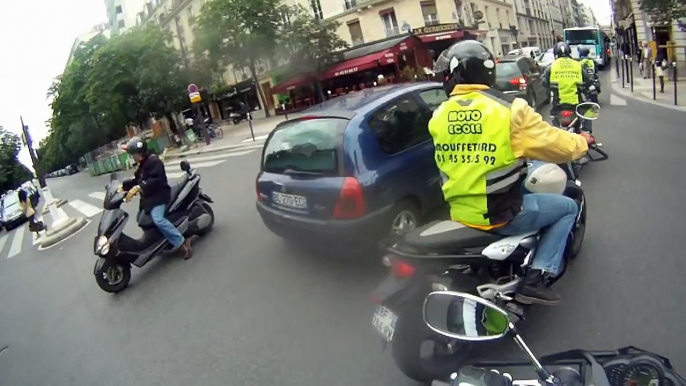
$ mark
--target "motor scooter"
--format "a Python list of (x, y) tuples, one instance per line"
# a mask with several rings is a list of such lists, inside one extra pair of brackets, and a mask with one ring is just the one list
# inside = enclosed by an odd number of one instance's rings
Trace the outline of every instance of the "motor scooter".
[[(172, 250), (172, 246), (159, 231), (153, 222), (150, 214), (140, 210), (137, 215), (137, 223), (144, 230), (141, 238), (135, 239), (123, 233), (129, 214), (120, 208), (125, 201), (126, 193), (122, 189), (116, 172), (111, 174), (110, 182), (105, 187), (106, 193), (103, 205), (105, 209), (100, 220), (94, 243), (94, 252), (98, 257), (95, 264), (94, 271), (96, 282), (101, 289), (110, 293), (118, 293), (127, 287), (131, 278), (131, 265), (141, 268), (158, 255)], [(214, 223), (214, 212), (210, 205), (214, 201), (200, 189), (201, 176), (184, 159), (179, 167), (186, 173), (179, 182), (171, 186), (170, 200), (167, 206), (166, 216), (186, 238), (196, 235), (204, 235), (210, 232)]]
[(482, 361), (457, 369), (445, 379), (434, 380), (431, 386), (453, 386), (468, 385), (472, 386), (551, 385), (578, 386), (675, 385), (686, 385), (686, 379), (677, 373), (668, 359), (657, 354), (631, 346), (613, 350), (595, 351), (571, 350), (537, 358), (519, 334), (516, 327), (517, 318), (499, 305), (498, 300), (490, 301), (470, 294), (450, 291), (438, 291), (427, 295), (423, 305), (423, 317), (426, 324), (432, 331), (445, 337), (475, 344), (499, 339), (506, 336), (511, 337), (525, 354), (528, 360)]

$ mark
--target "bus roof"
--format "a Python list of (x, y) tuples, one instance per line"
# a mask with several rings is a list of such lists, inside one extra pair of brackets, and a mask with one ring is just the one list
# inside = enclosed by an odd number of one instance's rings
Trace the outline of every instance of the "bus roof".
[(597, 27), (589, 26), (587, 27), (574, 27), (566, 28), (563, 30), (599, 30), (599, 28)]

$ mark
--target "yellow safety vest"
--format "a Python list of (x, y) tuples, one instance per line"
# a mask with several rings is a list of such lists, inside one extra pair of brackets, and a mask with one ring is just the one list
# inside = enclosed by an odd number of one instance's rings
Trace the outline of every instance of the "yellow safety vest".
[(429, 130), (433, 138), (435, 150), (435, 159), (443, 180), (442, 188), (445, 199), (450, 205), (450, 213), (453, 220), (475, 226), (488, 226), (502, 224), (512, 220), (521, 209), (522, 201), (521, 184), (525, 175), (524, 161), (515, 157), (511, 145), (511, 105), (486, 91), (474, 91), (466, 94), (452, 96), (436, 110), (429, 124)]
[(595, 72), (595, 63), (592, 59), (588, 58), (583, 58), (585, 59), (581, 59), (580, 62), (582, 65), (583, 68), (585, 66), (591, 69), (594, 74)]
[(559, 100), (559, 104), (566, 104), (575, 105), (580, 103), (578, 93), (578, 87), (583, 84), (583, 69), (581, 63), (570, 58), (558, 58), (552, 64), (550, 72), (550, 82), (551, 88)]

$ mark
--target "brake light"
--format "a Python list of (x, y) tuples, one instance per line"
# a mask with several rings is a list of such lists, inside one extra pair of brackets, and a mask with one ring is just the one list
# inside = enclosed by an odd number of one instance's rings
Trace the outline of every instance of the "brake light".
[(572, 116), (573, 114), (573, 112), (571, 111), (562, 111), (561, 114), (562, 117), (567, 118)]
[(524, 77), (522, 76), (510, 79), (509, 83), (513, 85), (514, 86), (519, 86), (520, 90), (526, 89), (528, 82), (528, 80)]
[(416, 268), (412, 265), (402, 260), (398, 259), (394, 259), (392, 262), (392, 273), (395, 277), (400, 278), (407, 278), (412, 276), (416, 273)]
[(343, 183), (338, 200), (334, 209), (332, 217), (335, 219), (353, 219), (362, 217), (366, 212), (366, 207), (361, 186), (355, 177), (346, 177)]

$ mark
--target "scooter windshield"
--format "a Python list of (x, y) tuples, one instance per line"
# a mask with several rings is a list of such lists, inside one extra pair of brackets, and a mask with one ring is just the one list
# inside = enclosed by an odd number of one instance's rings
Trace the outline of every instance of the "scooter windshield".
[(112, 173), (109, 183), (105, 187), (106, 192), (104, 202), (104, 209), (109, 210), (118, 209), (121, 205), (125, 196), (124, 192), (119, 190), (121, 184), (117, 177), (117, 173)]

